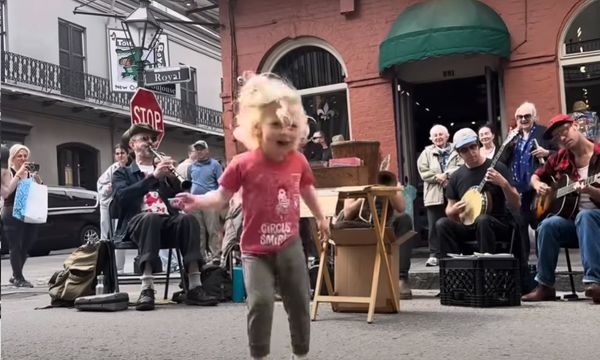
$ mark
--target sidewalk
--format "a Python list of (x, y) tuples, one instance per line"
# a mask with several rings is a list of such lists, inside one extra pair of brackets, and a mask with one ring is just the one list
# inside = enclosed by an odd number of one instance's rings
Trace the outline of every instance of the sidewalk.
[[(427, 248), (417, 248), (413, 250), (411, 261), (410, 273), (409, 271), (411, 286), (414, 289), (439, 289), (439, 267), (428, 267), (424, 264), (429, 255)], [(556, 273), (556, 282), (555, 286), (558, 291), (571, 291), (566, 259), (564, 250), (560, 252)], [(570, 249), (569, 252), (572, 268), (574, 272), (574, 283), (577, 291), (580, 292), (584, 291), (582, 281), (583, 268), (581, 263), (581, 259), (579, 249)], [(531, 255), (529, 259), (529, 264), (535, 265), (537, 262), (535, 255)]]

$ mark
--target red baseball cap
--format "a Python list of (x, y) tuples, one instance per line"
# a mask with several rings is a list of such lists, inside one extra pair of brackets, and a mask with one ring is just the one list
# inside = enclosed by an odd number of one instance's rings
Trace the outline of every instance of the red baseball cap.
[(571, 116), (563, 114), (560, 114), (555, 116), (549, 121), (547, 129), (544, 133), (544, 134), (543, 138), (548, 140), (552, 138), (552, 133), (556, 128), (562, 124), (566, 123), (570, 123), (574, 122), (574, 120)]

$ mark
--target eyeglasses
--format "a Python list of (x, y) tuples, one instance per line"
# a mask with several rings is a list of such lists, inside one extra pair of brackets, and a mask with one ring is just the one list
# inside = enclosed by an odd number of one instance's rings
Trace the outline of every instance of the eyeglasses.
[(470, 144), (472, 145), (462, 147), (457, 149), (457, 152), (460, 154), (464, 154), (470, 151), (473, 151), (479, 148), (479, 145), (476, 143)]
[(552, 134), (552, 140), (555, 141), (559, 141), (562, 136), (566, 136), (568, 132), (568, 131), (572, 124), (570, 123), (566, 123), (557, 128)]
[(525, 119), (526, 120), (531, 120), (532, 116), (532, 114), (526, 114), (524, 115), (516, 115), (516, 119), (519, 120)]
[(139, 141), (150, 142), (148, 141), (156, 142), (157, 140), (157, 136), (140, 136), (136, 138), (131, 139), (135, 141)]

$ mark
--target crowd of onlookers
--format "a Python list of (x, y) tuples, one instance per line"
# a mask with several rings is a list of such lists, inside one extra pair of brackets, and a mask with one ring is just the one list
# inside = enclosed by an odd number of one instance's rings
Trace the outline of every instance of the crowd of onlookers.
[[(421, 152), (417, 162), (419, 172), (424, 183), (423, 198), (427, 213), (430, 256), (426, 262), (426, 266), (437, 266), (440, 258), (453, 254), (478, 252), (487, 253), (502, 252), (500, 244), (508, 240), (516, 243), (503, 249), (511, 249), (523, 266), (527, 265), (530, 252), (530, 241), (536, 243), (537, 265), (536, 288), (528, 288), (525, 281), (523, 301), (555, 300), (554, 273), (560, 248), (565, 246), (580, 247), (584, 275), (585, 295), (600, 302), (600, 244), (595, 236), (600, 230), (600, 189), (597, 175), (600, 171), (600, 146), (598, 142), (598, 117), (580, 106), (572, 115), (558, 115), (550, 120), (547, 128), (539, 124), (535, 105), (526, 101), (516, 109), (514, 117), (515, 123), (501, 146), (493, 123), (480, 126), (477, 133), (468, 128), (457, 130), (451, 144), (448, 129), (441, 125), (434, 125), (429, 132), (432, 143)], [(535, 198), (549, 193), (553, 183), (566, 176), (573, 182), (579, 200), (572, 216), (556, 215), (541, 219), (535, 218)], [(473, 188), (485, 195), (484, 200), (487, 210), (470, 222)], [(596, 182), (575, 182), (595, 176)], [(511, 236), (513, 228), (517, 236)]]

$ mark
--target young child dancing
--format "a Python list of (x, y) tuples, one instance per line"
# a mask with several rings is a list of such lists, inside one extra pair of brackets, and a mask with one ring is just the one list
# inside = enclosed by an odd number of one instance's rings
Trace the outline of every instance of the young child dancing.
[(316, 218), (322, 242), (329, 237), (329, 226), (318, 204), (312, 172), (306, 159), (297, 149), (301, 138), (307, 134), (307, 119), (298, 92), (281, 79), (271, 74), (244, 74), (245, 80), (238, 99), (239, 113), (237, 117), (238, 125), (233, 135), (250, 150), (234, 157), (219, 180), (220, 185), (218, 190), (197, 196), (186, 193), (178, 194), (173, 201), (173, 205), (187, 212), (199, 209), (222, 209), (238, 189), (243, 188), (243, 230), (240, 242), (245, 285), (249, 312), (247, 318), (249, 344), (251, 356), (256, 359), (266, 358), (270, 352), (270, 345), (276, 281), (279, 286), (281, 298), (288, 315), (293, 354), (291, 359), (303, 359), (309, 350), (310, 335), (309, 296), (309, 279), (298, 228), (300, 196)]

